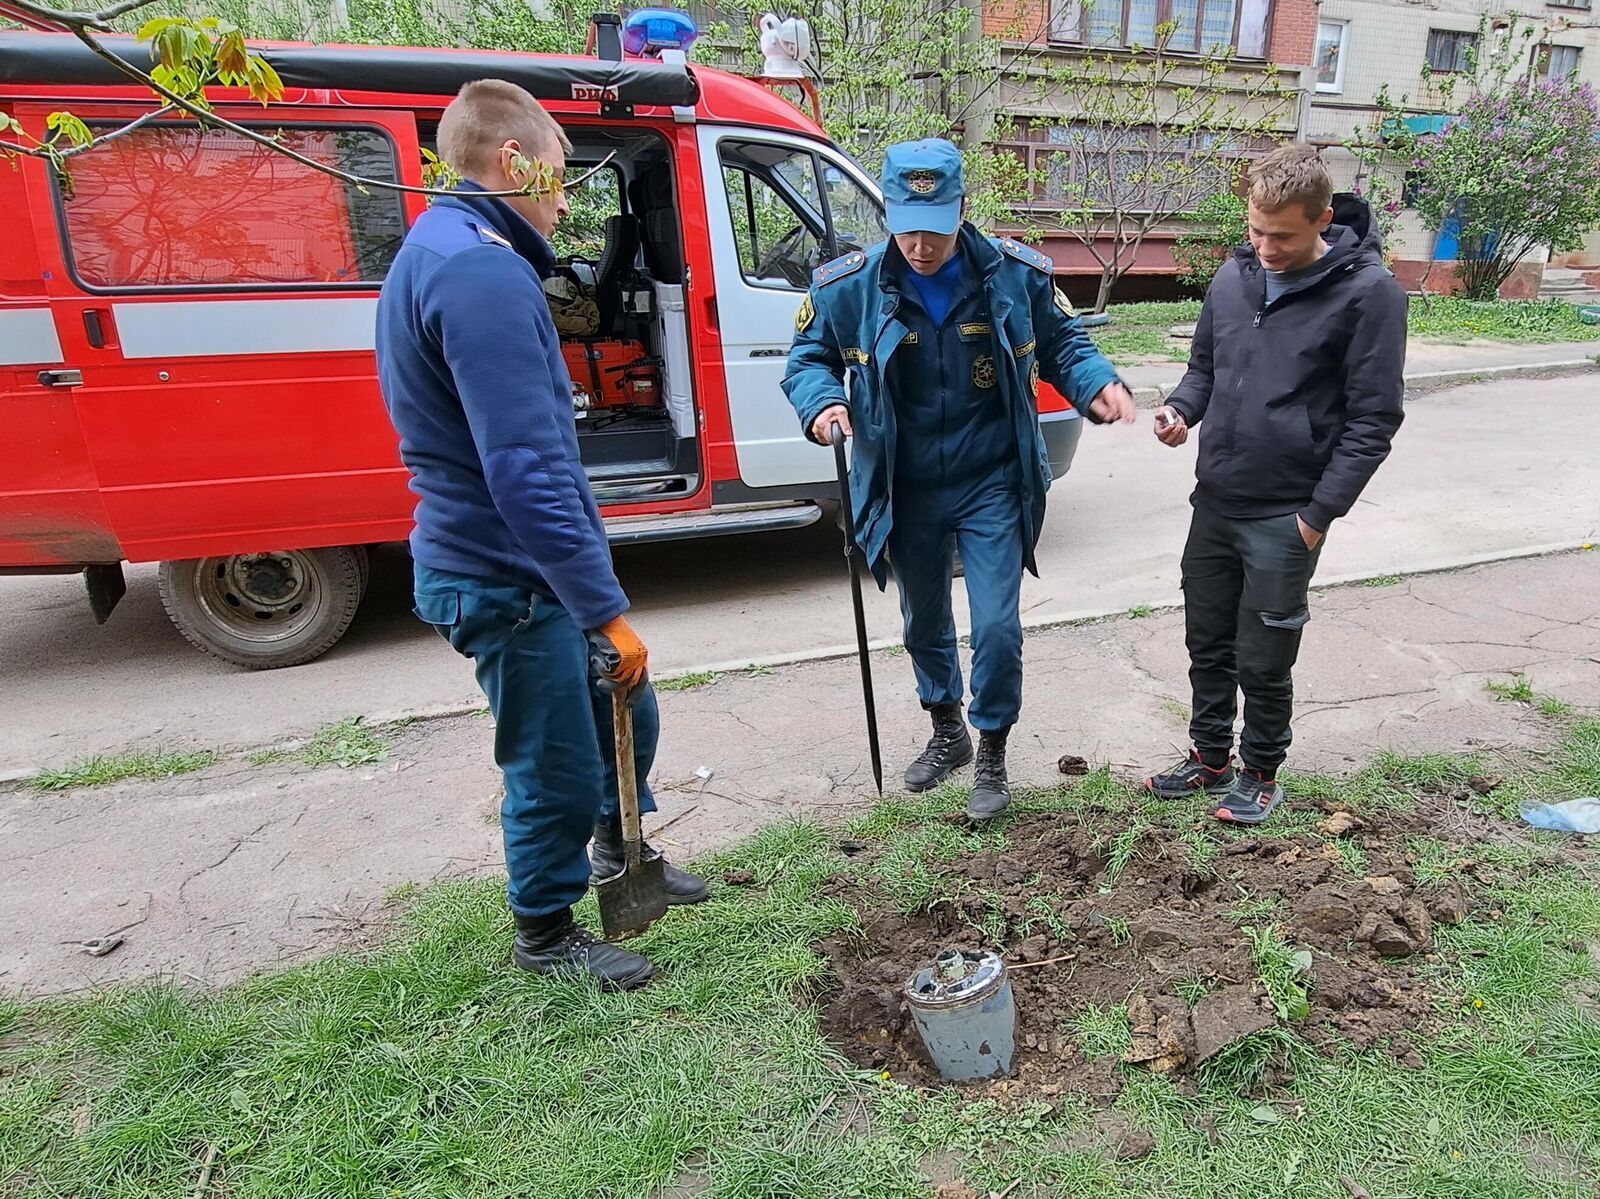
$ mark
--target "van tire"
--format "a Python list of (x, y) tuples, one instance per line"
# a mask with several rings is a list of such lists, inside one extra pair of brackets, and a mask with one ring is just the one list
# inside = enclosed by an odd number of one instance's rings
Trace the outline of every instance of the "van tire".
[(339, 641), (349, 627), (365, 593), (369, 576), (366, 547), (348, 546), (161, 562), (158, 587), (165, 611), (181, 634), (200, 651), (247, 669), (262, 670), (294, 666), (318, 658)]

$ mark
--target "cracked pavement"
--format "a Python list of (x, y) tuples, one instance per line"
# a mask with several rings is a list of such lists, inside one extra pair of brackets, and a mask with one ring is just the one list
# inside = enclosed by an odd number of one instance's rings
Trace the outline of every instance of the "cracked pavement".
[[(209, 984), (375, 937), (386, 922), (385, 897), (399, 886), (502, 872), (491, 722), (470, 714), (414, 723), (394, 731), (386, 761), (348, 770), (229, 759), (196, 776), (51, 794), (15, 789), (0, 794), (0, 836), (6, 869), (0, 880), (0, 990), (40, 996), (156, 974)], [(1529, 706), (1496, 701), (1485, 683), (1526, 673), (1536, 692), (1579, 706), (1600, 706), (1600, 552), (1578, 552), (1316, 592), (1297, 677), (1295, 770), (1338, 772), (1356, 769), (1379, 749), (1513, 752), (1547, 745), (1559, 727)], [(729, 843), (772, 821), (800, 815), (841, 818), (873, 801), (856, 662), (847, 659), (723, 675), (707, 686), (662, 694), (663, 742), (653, 779), (661, 809), (646, 830), (680, 860)], [(1181, 611), (1117, 618), (1030, 633), (1024, 718), (1012, 738), (1012, 778), (1022, 786), (1054, 783), (1057, 757), (1071, 752), (1133, 779), (1165, 764), (1185, 743), (1186, 670)], [(891, 784), (927, 736), (906, 655), (880, 652), (874, 659), (885, 766)], [(130, 923), (120, 949), (92, 958), (79, 945)]]

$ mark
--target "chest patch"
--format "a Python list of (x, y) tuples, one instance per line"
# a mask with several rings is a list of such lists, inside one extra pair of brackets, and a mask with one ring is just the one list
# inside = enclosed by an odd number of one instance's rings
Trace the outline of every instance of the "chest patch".
[(982, 355), (973, 364), (972, 381), (974, 386), (981, 389), (991, 389), (995, 387), (997, 382), (997, 370), (995, 359), (989, 355)]

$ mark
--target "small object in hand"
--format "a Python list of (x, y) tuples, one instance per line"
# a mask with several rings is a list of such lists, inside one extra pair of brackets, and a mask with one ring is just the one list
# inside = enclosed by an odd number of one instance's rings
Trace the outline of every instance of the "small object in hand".
[(1065, 776), (1076, 777), (1087, 775), (1089, 771), (1087, 760), (1080, 756), (1068, 754), (1061, 757), (1058, 762), (1059, 773)]
[(1156, 413), (1155, 418), (1156, 424), (1158, 429), (1164, 431), (1175, 424), (1175, 419), (1167, 408), (1162, 408)]

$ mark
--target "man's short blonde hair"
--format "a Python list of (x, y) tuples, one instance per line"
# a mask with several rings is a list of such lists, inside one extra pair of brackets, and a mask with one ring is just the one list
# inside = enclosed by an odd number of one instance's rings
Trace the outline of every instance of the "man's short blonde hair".
[(1316, 148), (1302, 143), (1291, 143), (1282, 146), (1253, 163), (1249, 171), (1250, 186), (1249, 201), (1264, 212), (1275, 212), (1293, 204), (1301, 205), (1309, 219), (1316, 220), (1330, 207), (1333, 191), (1331, 178)]
[(534, 159), (549, 155), (557, 146), (569, 153), (572, 145), (553, 117), (524, 88), (503, 80), (485, 79), (467, 83), (442, 114), (437, 134), (440, 158), (461, 175), (470, 179), (491, 174), (497, 165), (497, 153), (507, 140), (516, 140), (525, 156)]

